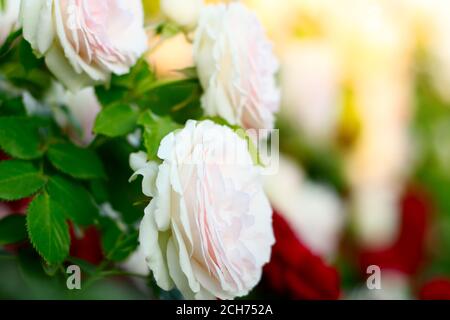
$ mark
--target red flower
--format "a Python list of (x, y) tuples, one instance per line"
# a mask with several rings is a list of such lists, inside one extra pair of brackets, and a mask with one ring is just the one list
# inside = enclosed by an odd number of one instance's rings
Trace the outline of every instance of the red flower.
[[(84, 260), (92, 264), (97, 265), (103, 260), (103, 254), (101, 245), (100, 234), (98, 230), (93, 226), (80, 230), (76, 230), (71, 223), (69, 228), (71, 240), (70, 255), (73, 257)], [(81, 231), (81, 236), (78, 231)]]
[(450, 279), (446, 278), (436, 278), (424, 284), (420, 290), (419, 295), (420, 300), (450, 300)]
[(273, 220), (273, 225), (276, 242), (272, 249), (272, 257), (270, 263), (265, 266), (264, 271), (264, 282), (278, 294), (282, 296), (294, 299), (315, 299), (319, 300), (338, 299), (340, 294), (340, 282), (338, 273), (336, 269), (327, 265), (321, 258), (313, 254), (307, 247), (302, 244), (288, 224), (282, 216), (274, 211)]
[(7, 160), (11, 159), (8, 155), (1, 150), (0, 151), (0, 161)]
[(368, 266), (372, 265), (376, 265), (383, 269), (389, 269), (399, 271), (407, 275), (415, 275), (423, 263), (424, 258), (426, 235), (428, 217), (431, 212), (431, 208), (430, 201), (424, 192), (417, 188), (410, 188), (405, 194), (401, 202), (401, 224), (398, 237), (392, 246), (379, 250), (364, 250), (360, 252), (359, 258), (362, 273), (365, 274)]

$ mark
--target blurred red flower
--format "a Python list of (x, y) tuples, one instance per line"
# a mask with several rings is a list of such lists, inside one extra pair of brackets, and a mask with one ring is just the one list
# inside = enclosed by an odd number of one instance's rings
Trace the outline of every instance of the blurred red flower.
[(422, 286), (419, 292), (419, 298), (422, 300), (450, 300), (450, 279), (446, 278), (436, 278), (429, 281)]
[(8, 155), (1, 150), (0, 151), (0, 161), (7, 160), (11, 159)]
[(378, 250), (361, 250), (359, 254), (359, 261), (362, 274), (366, 274), (367, 267), (371, 265), (376, 265), (383, 269), (395, 270), (410, 276), (416, 274), (424, 261), (426, 234), (429, 216), (432, 210), (431, 202), (426, 193), (418, 187), (410, 187), (405, 193), (401, 201), (401, 223), (399, 233), (397, 239), (390, 247)]
[(264, 282), (279, 295), (285, 297), (293, 299), (308, 299), (325, 300), (338, 299), (340, 295), (340, 281), (338, 273), (336, 269), (326, 264), (322, 259), (311, 252), (297, 237), (285, 219), (275, 211), (273, 217), (273, 226), (276, 241), (272, 249), (272, 255), (270, 263), (265, 266), (264, 271)]
[(70, 222), (69, 227), (70, 235), (71, 239), (70, 254), (73, 257), (84, 260), (92, 264), (97, 265), (103, 260), (103, 254), (101, 245), (101, 241), (100, 232), (93, 226), (88, 227), (83, 229), (75, 230), (75, 228)]
[(22, 199), (14, 201), (0, 201), (0, 219), (11, 214), (25, 214), (28, 207), (33, 198), (30, 197), (28, 198)]

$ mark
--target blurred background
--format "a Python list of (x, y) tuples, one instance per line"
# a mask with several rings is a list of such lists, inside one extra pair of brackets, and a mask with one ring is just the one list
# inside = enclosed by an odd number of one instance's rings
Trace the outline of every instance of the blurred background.
[[(281, 160), (278, 174), (265, 177), (266, 189), (275, 211), (274, 227), (277, 240), (270, 264), (266, 266), (261, 284), (251, 293), (250, 298), (337, 299), (450, 299), (450, 0), (245, 0), (261, 20), (280, 60), (278, 80), (282, 93), (282, 105), (276, 126), (280, 131)], [(163, 38), (148, 34), (151, 50), (147, 57), (160, 77), (180, 77), (178, 70), (192, 66), (192, 50), (189, 37), (182, 34)], [(44, 297), (31, 289), (35, 285), (41, 288), (49, 283), (33, 275), (28, 282), (26, 263), (20, 268), (3, 261), (0, 267), (1, 283), (0, 297)], [(120, 278), (102, 282), (77, 298), (148, 298), (148, 291), (141, 281)], [(156, 24), (161, 18), (157, 1), (145, 0), (148, 24)], [(95, 234), (86, 239), (85, 233), (83, 257), (92, 262)], [(127, 269), (143, 273), (141, 261), (134, 256), (127, 263)], [(380, 270), (380, 285), (372, 290), (367, 280), (375, 271)], [(67, 297), (63, 294), (52, 287), (48, 293), (50, 297)]]
[[(276, 211), (287, 223), (307, 253), (319, 258), (309, 263), (304, 251), (297, 254), (300, 262), (285, 261), (281, 252), (278, 270), (274, 261), (266, 268), (265, 289), (284, 297), (299, 298), (392, 299), (450, 298), (450, 32), (450, 1), (444, 0), (246, 0), (246, 4), (253, 9), (261, 20), (280, 60), (279, 84), (282, 91), (282, 105), (276, 126), (280, 131), (281, 160), (279, 174), (267, 177), (267, 191)], [(164, 42), (148, 56), (161, 76), (173, 77), (175, 70), (193, 65), (189, 40), (181, 35)], [(366, 282), (371, 264), (381, 268), (381, 290), (368, 290)], [(277, 253), (283, 245), (275, 245), (273, 261), (277, 259)], [(318, 265), (328, 268), (315, 275)], [(288, 275), (283, 279), (276, 275), (277, 271)]]

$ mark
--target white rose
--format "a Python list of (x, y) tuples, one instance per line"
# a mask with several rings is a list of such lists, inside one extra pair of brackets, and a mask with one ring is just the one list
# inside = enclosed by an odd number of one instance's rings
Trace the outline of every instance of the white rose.
[(200, 10), (203, 5), (203, 0), (161, 0), (160, 4), (162, 12), (171, 20), (180, 26), (188, 28), (194, 27), (197, 23), (199, 15)]
[(140, 0), (100, 0), (92, 1), (58, 0), (23, 0), (21, 14), (24, 38), (29, 42), (37, 54), (45, 56), (47, 65), (54, 75), (65, 85), (70, 89), (74, 91), (91, 84), (108, 81), (112, 73), (120, 75), (128, 73), (130, 68), (145, 51), (147, 47), (147, 39), (143, 24), (143, 8)]
[(10, 33), (16, 29), (18, 25), (20, 5), (20, 0), (5, 0), (3, 3), (5, 7), (0, 6), (0, 45), (2, 45)]
[(272, 47), (265, 35), (262, 27), (256, 16), (240, 3), (233, 3), (226, 5), (222, 4), (206, 6), (202, 9), (194, 41), (194, 58), (200, 80), (205, 92), (201, 102), (206, 114), (210, 116), (220, 116), (233, 125), (237, 124), (249, 129), (272, 129), (274, 124), (274, 114), (279, 108), (280, 95), (275, 83), (275, 74), (278, 68), (278, 63), (272, 51)]
[(318, 145), (326, 145), (335, 138), (340, 112), (340, 83), (341, 77), (338, 58), (335, 50), (326, 42), (322, 40), (302, 40), (290, 44), (283, 54), (282, 76), (283, 106), (287, 106), (280, 111), (285, 113), (286, 119), (292, 119), (294, 125), (298, 125), (308, 141)]
[(142, 186), (144, 194), (153, 198), (147, 208), (140, 229), (140, 244), (144, 250), (149, 268), (153, 271), (157, 284), (165, 290), (169, 290), (175, 285), (187, 299), (201, 299), (212, 298), (229, 299), (247, 294), (260, 280), (263, 265), (269, 261), (271, 249), (274, 240), (272, 228), (272, 210), (263, 190), (258, 168), (253, 163), (247, 148), (247, 143), (229, 128), (209, 121), (198, 122), (189, 120), (184, 129), (166, 136), (161, 143), (157, 156), (164, 161), (158, 166), (153, 162), (146, 162), (145, 153), (132, 154), (130, 158), (130, 165), (136, 171), (132, 179), (139, 175), (144, 177)]
[(353, 213), (352, 216), (356, 239), (360, 245), (367, 248), (376, 249), (388, 247), (396, 241), (400, 225), (401, 213), (401, 209), (399, 205), (403, 191), (403, 187), (383, 184), (378, 186), (374, 185), (360, 186), (352, 190), (351, 204)]

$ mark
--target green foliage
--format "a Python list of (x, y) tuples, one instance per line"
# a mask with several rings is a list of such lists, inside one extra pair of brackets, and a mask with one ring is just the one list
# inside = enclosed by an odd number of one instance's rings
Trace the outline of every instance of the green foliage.
[(89, 179), (104, 178), (105, 176), (103, 165), (96, 153), (91, 150), (78, 147), (70, 143), (58, 143), (50, 146), (48, 152), (48, 157), (51, 163), (59, 170), (73, 177), (81, 179)]
[(115, 137), (124, 135), (129, 133), (135, 129), (138, 117), (139, 117), (139, 112), (137, 108), (130, 105), (124, 104), (115, 104), (105, 108), (101, 111), (97, 117), (95, 124), (94, 130), (96, 133), (105, 135), (111, 137)]
[(165, 81), (157, 82), (149, 89), (138, 103), (143, 108), (149, 108), (155, 114), (159, 116), (169, 116), (179, 123), (183, 124), (189, 119), (200, 119), (204, 113), (201, 108), (200, 99), (202, 92), (198, 79), (194, 78), (192, 79), (188, 79)]
[(126, 259), (136, 248), (138, 244), (138, 232), (134, 230), (128, 233), (121, 230), (113, 220), (105, 219), (102, 224), (102, 234), (103, 232), (102, 243), (103, 249), (107, 258), (108, 259), (114, 261), (122, 261)]
[(20, 62), (23, 67), (25, 70), (25, 72), (29, 72), (43, 65), (43, 59), (39, 59), (34, 55), (30, 44), (26, 41), (21, 41), (19, 47), (19, 56)]
[(137, 150), (129, 145), (124, 138), (109, 141), (99, 148), (99, 153), (105, 166), (106, 173), (108, 177), (107, 183), (102, 183), (102, 181), (97, 181), (96, 194), (101, 193), (99, 197), (104, 198), (106, 192), (108, 201), (110, 202), (114, 210), (119, 212), (124, 222), (131, 225), (139, 221), (143, 215), (143, 207), (135, 205), (147, 199), (142, 193), (141, 187), (138, 183), (133, 184), (127, 183), (132, 173), (132, 171), (129, 165), (129, 154)]
[(7, 153), (15, 158), (22, 159), (34, 159), (40, 157), (45, 152), (46, 145), (41, 136), (39, 129), (39, 123), (35, 119), (27, 117), (0, 117), (0, 147)]
[(27, 227), (29, 236), (32, 243), (35, 248), (44, 259), (50, 264), (57, 264), (63, 262), (69, 253), (70, 243), (70, 239), (69, 230), (62, 210), (58, 203), (52, 200), (48, 194), (44, 192), (37, 196), (30, 204), (27, 214)]
[(428, 191), (430, 196), (432, 196), (433, 206), (436, 212), (433, 228), (437, 235), (434, 240), (433, 245), (433, 252), (435, 256), (431, 265), (427, 271), (436, 274), (450, 273), (450, 257), (447, 255), (442, 255), (442, 252), (450, 252), (450, 198), (448, 192), (450, 188), (450, 160), (448, 151), (450, 147), (450, 104), (446, 102), (437, 94), (432, 85), (428, 75), (424, 74), (419, 74), (416, 84), (416, 111), (412, 133), (415, 139), (416, 146), (418, 150), (417, 154), (421, 156), (416, 159), (417, 166), (415, 176), (415, 180)]
[[(23, 102), (23, 98), (21, 96), (17, 97), (9, 97), (5, 95), (2, 100), (0, 97), (0, 116), (26, 116), (26, 111), (25, 106)], [(0, 93), (1, 95), (1, 90)]]
[(6, 61), (5, 57), (9, 54), (12, 49), (15, 42), (17, 42), (20, 37), (22, 33), (22, 30), (17, 30), (9, 35), (5, 40), (3, 44), (0, 48), (0, 62), (4, 60)]
[[(39, 274), (31, 282), (42, 287), (47, 276), (59, 289), (64, 276), (61, 265), (64, 261), (77, 261), (78, 266), (84, 263), (69, 256), (70, 242), (68, 223), (84, 226), (93, 225), (101, 229), (101, 242), (106, 258), (101, 267), (89, 266), (87, 274), (94, 279), (99, 275), (108, 274), (107, 268), (114, 268), (113, 263), (125, 260), (138, 246), (138, 232), (136, 227), (142, 216), (149, 199), (142, 193), (140, 183), (128, 184), (132, 171), (129, 166), (129, 154), (146, 148), (150, 158), (155, 160), (161, 139), (169, 133), (183, 126), (188, 119), (200, 119), (203, 114), (200, 104), (201, 88), (194, 68), (179, 71), (184, 79), (167, 81), (157, 79), (156, 74), (143, 57), (125, 76), (112, 75), (110, 83), (95, 87), (96, 96), (103, 107), (94, 124), (94, 131), (98, 136), (88, 148), (80, 147), (70, 142), (67, 134), (71, 129), (63, 131), (56, 122), (56, 115), (52, 112), (57, 108), (65, 108), (47, 99), (51, 87), (55, 80), (47, 68), (44, 59), (35, 56), (29, 43), (22, 38), (20, 30), (10, 35), (0, 49), (0, 148), (15, 160), (0, 161), (0, 199), (11, 200), (34, 196), (26, 216), (13, 216), (0, 220), (0, 245), (7, 244), (29, 239), (35, 250), (28, 250), (20, 264), (24, 274)], [(162, 37), (169, 37), (179, 32), (179, 28), (170, 23), (159, 26), (158, 31)], [(102, 205), (107, 203), (118, 216), (117, 221), (100, 215), (99, 211), (108, 208)], [(136, 144), (130, 145), (128, 133), (141, 132)], [(36, 104), (28, 102), (35, 100)]]
[(164, 38), (170, 38), (176, 35), (182, 31), (180, 27), (176, 24), (169, 21), (162, 23), (156, 28), (156, 34), (157, 34)]
[(40, 189), (45, 184), (46, 180), (45, 176), (29, 162), (18, 160), (9, 160), (0, 162), (0, 199), (7, 200), (16, 200), (24, 198), (31, 195)]
[(24, 240), (27, 238), (27, 234), (25, 225), (26, 221), (25, 220), (25, 216), (23, 215), (14, 214), (6, 217), (0, 220), (0, 245), (11, 244), (19, 242)]
[(98, 216), (98, 210), (89, 192), (81, 185), (60, 176), (55, 176), (50, 178), (47, 189), (49, 195), (52, 199), (59, 207), (68, 219), (73, 220), (76, 224), (85, 225), (93, 224)]
[(21, 37), (21, 30), (18, 30), (10, 35), (4, 44), (0, 49), (0, 74), (13, 85), (29, 92), (36, 98), (42, 98), (49, 88), (52, 82), (52, 76), (45, 66), (44, 59), (36, 59), (28, 42)]
[(156, 80), (155, 75), (145, 60), (141, 59), (130, 71), (130, 73), (122, 76), (113, 75), (109, 86), (96, 86), (96, 95), (103, 106), (106, 107), (112, 104), (120, 103), (127, 104), (137, 103), (148, 89), (153, 85)]
[(343, 170), (343, 157), (341, 152), (334, 147), (322, 149), (308, 143), (298, 134), (298, 130), (291, 126), (286, 119), (279, 118), (275, 127), (280, 128), (280, 152), (287, 154), (295, 160), (300, 166), (304, 168), (310, 178), (330, 185), (340, 192), (345, 193), (348, 187), (346, 183), (345, 176)]
[[(111, 83), (109, 88), (102, 86), (96, 87), (96, 94), (105, 109), (99, 115), (96, 122), (96, 132), (113, 137), (123, 135), (131, 132), (138, 116), (137, 110), (133, 106), (138, 106), (141, 114), (149, 110), (156, 115), (163, 117), (169, 117), (178, 123), (183, 124), (189, 119), (200, 119), (203, 114), (200, 104), (200, 97), (202, 93), (200, 84), (194, 72), (185, 70), (191, 77), (179, 80), (161, 81), (157, 80), (153, 72), (145, 61), (141, 59), (136, 66), (132, 68), (130, 74), (122, 76), (113, 76)], [(115, 121), (117, 129), (110, 125), (111, 121)], [(109, 109), (113, 104), (115, 108)]]
[(138, 123), (144, 127), (143, 137), (146, 150), (147, 150), (148, 158), (153, 160), (157, 160), (157, 152), (161, 141), (165, 136), (171, 132), (181, 128), (181, 126), (174, 122), (171, 118), (167, 117), (158, 117), (154, 115), (148, 111), (141, 116)]

